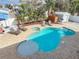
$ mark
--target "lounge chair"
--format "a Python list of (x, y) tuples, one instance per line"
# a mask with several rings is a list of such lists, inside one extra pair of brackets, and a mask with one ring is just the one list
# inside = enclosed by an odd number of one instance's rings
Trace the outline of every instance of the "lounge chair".
[(18, 30), (15, 30), (11, 28), (10, 30), (11, 31), (7, 33), (18, 35), (20, 32), (19, 28)]
[(10, 26), (10, 31), (8, 33), (17, 35), (21, 32), (20, 29), (19, 30), (16, 26), (12, 26), (11, 28)]

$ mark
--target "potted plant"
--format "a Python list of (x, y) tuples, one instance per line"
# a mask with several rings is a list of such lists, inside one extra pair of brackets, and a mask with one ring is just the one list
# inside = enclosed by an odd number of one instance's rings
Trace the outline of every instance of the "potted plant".
[[(52, 11), (50, 10), (55, 10), (55, 1), (53, 0), (45, 0), (46, 4), (45, 3), (45, 8), (48, 12), (48, 13)], [(49, 17), (49, 14), (48, 15)]]

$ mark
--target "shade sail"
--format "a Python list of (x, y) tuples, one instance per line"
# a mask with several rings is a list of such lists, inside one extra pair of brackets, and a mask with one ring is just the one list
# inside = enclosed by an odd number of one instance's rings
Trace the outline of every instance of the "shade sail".
[(5, 20), (9, 18), (10, 16), (6, 13), (1, 13), (0, 11), (0, 20), (4, 20), (5, 18)]
[(0, 4), (2, 5), (11, 4), (16, 5), (20, 4), (20, 0), (0, 0)]
[(0, 21), (2, 21), (6, 19), (0, 18)]

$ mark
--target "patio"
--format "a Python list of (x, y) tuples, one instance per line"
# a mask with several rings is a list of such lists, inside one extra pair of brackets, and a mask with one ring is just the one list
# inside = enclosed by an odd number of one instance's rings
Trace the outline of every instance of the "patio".
[[(17, 35), (12, 35), (14, 34), (8, 33), (0, 34), (0, 59), (79, 59), (79, 23), (75, 23), (78, 22), (79, 22), (78, 20), (79, 20), (78, 14), (75, 17), (74, 14), (77, 13), (79, 13), (79, 2), (78, 0), (74, 1), (76, 0), (69, 1), (71, 0), (68, 1), (64, 0), (59, 1), (49, 0), (43, 1), (45, 0), (39, 0), (41, 1), (37, 0), (38, 1), (34, 0), (26, 1), (26, 2), (23, 0), (25, 2), (23, 2), (19, 0), (0, 0), (0, 6), (1, 4), (4, 9), (6, 7), (13, 10), (11, 11), (14, 11), (15, 15), (14, 17), (12, 13), (12, 17), (13, 19), (16, 15), (16, 19), (18, 23), (18, 27), (19, 29), (19, 24), (24, 26), (23, 22), (28, 21), (31, 22), (29, 24), (31, 25), (28, 25), (28, 22), (26, 24), (25, 28), (27, 28), (27, 30), (25, 31), (21, 31), (21, 33)], [(75, 31), (77, 33), (73, 36), (61, 38), (64, 40), (62, 40), (60, 45), (57, 47), (56, 51), (49, 53), (38, 53), (34, 54), (31, 56), (23, 57), (18, 55), (16, 50), (19, 43), (25, 40), (25, 38), (26, 38), (31, 34), (35, 32), (37, 32), (32, 29), (34, 27), (38, 27), (42, 29), (42, 28), (49, 27), (57, 27), (59, 28), (66, 27)], [(48, 11), (52, 12), (52, 11), (53, 9), (56, 13), (57, 11), (58, 16), (60, 15), (59, 19), (61, 19), (60, 23), (58, 24), (52, 24), (52, 26), (46, 26), (48, 25), (42, 26), (39, 24), (38, 23), (40, 22), (34, 23), (36, 22), (34, 21), (38, 21), (42, 19), (47, 19), (48, 15), (49, 17), (50, 15), (49, 16), (47, 12), (47, 16), (46, 18), (45, 12)], [(11, 22), (11, 19), (7, 21), (8, 25), (10, 25), (10, 23), (9, 22), (13, 23), (12, 22), (14, 21)], [(19, 3), (21, 2), (22, 4)], [(69, 21), (74, 21), (72, 22)], [(19, 4), (19, 8), (18, 6)], [(51, 8), (52, 10), (50, 10)], [(25, 18), (26, 16), (26, 20)], [(34, 22), (32, 22), (33, 20)], [(10, 8), (11, 7), (13, 8)], [(20, 22), (22, 23), (19, 23)], [(32, 24), (33, 23), (35, 24)]]
[[(22, 57), (18, 55), (17, 56), (16, 49), (16, 48), (19, 42), (24, 41), (24, 40), (26, 37), (34, 32), (31, 28), (33, 27), (37, 27), (44, 28), (39, 24), (38, 24), (26, 26), (27, 30), (24, 32), (23, 32), (16, 36), (17, 35), (14, 35), (6, 33), (2, 35), (0, 35), (0, 58), (3, 59), (79, 59), (78, 55), (79, 57), (79, 39), (78, 41), (79, 37), (79, 23), (71, 22), (66, 22), (68, 23), (56, 24), (52, 24), (52, 27), (63, 27), (63, 26), (71, 29), (77, 32), (76, 33), (72, 38), (72, 36), (67, 38), (68, 37), (63, 38), (64, 44), (62, 41), (60, 45), (55, 52), (52, 52), (48, 54), (44, 54), (38, 53), (31, 56), (26, 57)], [(47, 27), (46, 25), (45, 27)]]

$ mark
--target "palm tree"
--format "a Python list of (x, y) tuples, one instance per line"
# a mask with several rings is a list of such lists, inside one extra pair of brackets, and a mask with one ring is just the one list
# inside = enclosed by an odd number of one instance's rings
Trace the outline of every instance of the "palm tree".
[(24, 18), (26, 15), (25, 5), (23, 4), (22, 4), (17, 8), (19, 9), (15, 9), (16, 15), (15, 13), (17, 22), (18, 29), (21, 29), (20, 25), (24, 26), (23, 25), (23, 22), (26, 20)]

